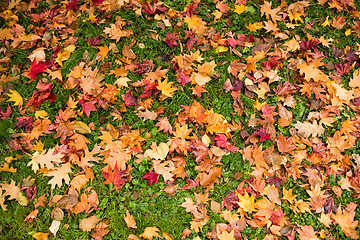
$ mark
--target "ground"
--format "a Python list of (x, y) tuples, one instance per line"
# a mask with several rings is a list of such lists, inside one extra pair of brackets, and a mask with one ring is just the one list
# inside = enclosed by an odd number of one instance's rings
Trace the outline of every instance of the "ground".
[(46, 0), (11, 0), (0, 3), (0, 212), (0, 239), (213, 239), (217, 240), (252, 239), (358, 239), (360, 163), (359, 147), (360, 125), (359, 107), (360, 103), (360, 4), (352, 0), (284, 1), (206, 1), (78, 0), (62, 1)]

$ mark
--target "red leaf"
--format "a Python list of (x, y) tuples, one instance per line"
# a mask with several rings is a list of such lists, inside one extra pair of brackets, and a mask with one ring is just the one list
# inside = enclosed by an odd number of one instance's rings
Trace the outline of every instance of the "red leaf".
[(0, 119), (4, 120), (9, 118), (11, 116), (12, 112), (12, 109), (9, 105), (5, 112), (0, 111)]
[(71, 1), (67, 4), (66, 5), (66, 9), (69, 10), (76, 10), (78, 6), (79, 0), (69, 0)]
[(27, 131), (30, 131), (31, 130), (33, 121), (32, 120), (32, 116), (27, 117), (25, 116), (21, 116), (23, 117), (18, 117), (16, 118), (18, 121), (15, 126), (17, 128), (25, 127)]
[(158, 176), (160, 175), (152, 171), (150, 171), (141, 178), (144, 179), (145, 179), (149, 181), (148, 184), (150, 186), (154, 183), (158, 183)]
[(123, 178), (123, 174), (128, 170), (119, 171), (119, 169), (116, 164), (113, 170), (111, 167), (112, 166), (108, 166), (109, 171), (107, 172), (106, 172), (102, 170), (102, 173), (106, 181), (103, 182), (103, 184), (108, 184), (113, 183), (116, 189), (119, 190), (122, 188), (123, 184), (130, 180), (126, 179), (128, 178)]
[(184, 72), (180, 71), (178, 73), (177, 81), (183, 86), (191, 81), (190, 79)]
[(179, 189), (184, 190), (185, 190), (198, 187), (199, 185), (199, 178), (196, 178), (195, 181), (191, 179), (187, 179), (186, 181), (187, 183), (188, 184)]
[(138, 104), (137, 97), (132, 95), (132, 94), (130, 90), (125, 94), (124, 93), (123, 97), (125, 104), (127, 107), (131, 105), (136, 105)]
[(34, 80), (36, 79), (36, 75), (40, 73), (43, 73), (48, 66), (49, 65), (45, 64), (42, 62), (37, 63), (36, 58), (34, 58), (34, 59), (30, 66), (30, 72), (27, 74)]
[(217, 141), (216, 144), (219, 148), (220, 147), (226, 148), (229, 143), (227, 140), (227, 138), (224, 134), (220, 134), (219, 136), (213, 138)]
[(173, 46), (178, 46), (178, 43), (176, 41), (180, 40), (180, 39), (176, 32), (174, 33), (167, 32), (167, 37), (162, 40), (165, 41), (169, 47), (173, 49)]
[(103, 0), (92, 0), (93, 4), (96, 5), (101, 5), (103, 2)]
[(97, 109), (95, 105), (95, 103), (98, 101), (94, 100), (93, 101), (87, 102), (81, 103), (80, 101), (82, 108), (82, 109), (86, 116), (89, 117), (91, 112), (94, 111), (98, 110)]

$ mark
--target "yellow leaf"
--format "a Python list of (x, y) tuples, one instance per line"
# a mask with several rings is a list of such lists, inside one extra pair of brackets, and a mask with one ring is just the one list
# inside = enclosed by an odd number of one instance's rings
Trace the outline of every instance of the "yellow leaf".
[(32, 235), (34, 239), (35, 238), (37, 240), (46, 240), (48, 239), (48, 235), (50, 234), (46, 233), (38, 232), (36, 233), (35, 233)]
[(35, 145), (34, 145), (32, 150), (34, 151), (41, 152), (43, 151), (44, 145), (41, 141), (40, 139), (39, 141), (37, 141)]
[(96, 15), (93, 14), (95, 13), (91, 13), (88, 18), (87, 20), (91, 22), (96, 22), (97, 20)]
[(13, 106), (21, 106), (23, 103), (23, 98), (21, 96), (18, 92), (14, 90), (10, 90), (11, 93), (10, 94), (6, 94), (11, 98), (7, 101), (12, 101), (14, 102)]
[(38, 119), (42, 119), (47, 117), (48, 115), (48, 113), (44, 110), (38, 110), (40, 111), (36, 111), (35, 114), (35, 118)]
[(263, 28), (264, 24), (263, 26), (263, 23), (259, 22), (254, 22), (256, 23), (249, 23), (246, 27), (249, 31), (254, 32), (262, 28)]
[(228, 51), (228, 47), (223, 46), (219, 46), (215, 49), (215, 53), (219, 54), (217, 53), (219, 53)]
[(325, 27), (330, 25), (329, 18), (329, 16), (327, 16), (325, 21), (320, 25), (323, 27)]
[(335, 221), (335, 222), (339, 224), (342, 230), (345, 234), (348, 237), (352, 239), (358, 239), (359, 237), (357, 233), (356, 229), (358, 225), (358, 220), (354, 221), (355, 213), (355, 209), (352, 209), (352, 211), (346, 211), (350, 208), (349, 206), (353, 205), (357, 206), (352, 202), (348, 204), (347, 208), (342, 210), (340, 206), (337, 210), (336, 214), (332, 214), (332, 216), (331, 216)]
[(345, 31), (345, 36), (349, 36), (351, 34), (352, 30), (350, 29), (349, 29)]
[(75, 45), (71, 45), (67, 46), (64, 50), (69, 52), (72, 53), (75, 49), (76, 48)]
[(238, 194), (237, 195), (239, 199), (238, 205), (246, 212), (251, 212), (255, 211), (255, 197), (253, 195), (249, 196), (247, 192), (246, 190), (244, 195)]
[(166, 78), (162, 83), (159, 79), (157, 89), (161, 91), (163, 95), (168, 96), (166, 97), (171, 97), (173, 96), (173, 92), (177, 89), (171, 87), (171, 82), (168, 83), (167, 80)]
[(173, 236), (171, 234), (164, 232), (162, 232), (163, 237), (164, 235), (165, 240), (174, 240)]
[(162, 238), (158, 233), (159, 229), (156, 227), (146, 227), (144, 232), (138, 236), (145, 238), (146, 239), (152, 240), (154, 238), (152, 237), (157, 237)]
[(235, 5), (235, 7), (234, 12), (238, 14), (240, 14), (244, 12), (246, 10), (247, 6), (245, 6), (242, 4), (240, 5)]
[(81, 134), (91, 133), (91, 129), (84, 123), (80, 121), (74, 121), (73, 124), (76, 128), (76, 131)]
[(291, 51), (292, 52), (297, 50), (300, 49), (300, 45), (296, 39), (292, 38), (291, 40), (285, 42), (284, 45), (285, 46), (287, 47), (287, 51)]
[(222, 16), (222, 13), (220, 11), (216, 10), (211, 14), (214, 15), (214, 21), (215, 21), (219, 20)]

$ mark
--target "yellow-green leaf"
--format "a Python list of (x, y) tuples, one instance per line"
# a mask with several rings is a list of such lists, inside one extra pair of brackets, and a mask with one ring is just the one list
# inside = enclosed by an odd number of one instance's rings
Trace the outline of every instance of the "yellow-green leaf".
[(80, 121), (74, 121), (73, 124), (77, 129), (75, 130), (79, 133), (82, 134), (91, 133), (91, 129), (84, 123)]

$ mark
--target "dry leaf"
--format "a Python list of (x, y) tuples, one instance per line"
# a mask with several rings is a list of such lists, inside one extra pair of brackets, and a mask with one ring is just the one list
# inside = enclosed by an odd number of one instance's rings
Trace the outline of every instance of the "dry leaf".
[(87, 231), (89, 232), (94, 228), (95, 228), (97, 223), (98, 223), (100, 219), (96, 216), (95, 215), (87, 218), (85, 218), (80, 221), (79, 228), (83, 230), (83, 231)]
[(132, 215), (131, 216), (128, 210), (126, 211), (126, 215), (123, 215), (123, 217), (126, 223), (128, 228), (135, 228), (133, 229), (137, 228), (135, 219), (134, 218)]

